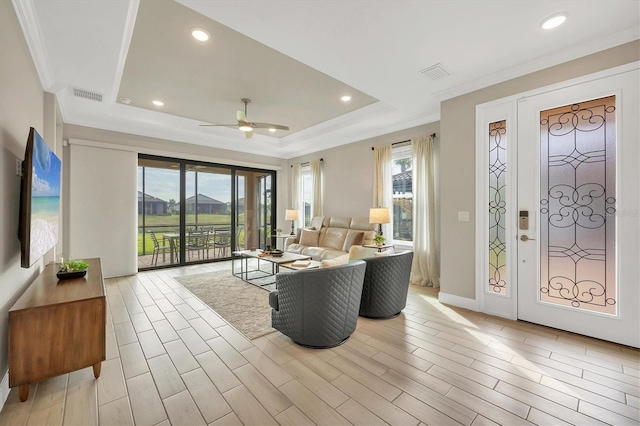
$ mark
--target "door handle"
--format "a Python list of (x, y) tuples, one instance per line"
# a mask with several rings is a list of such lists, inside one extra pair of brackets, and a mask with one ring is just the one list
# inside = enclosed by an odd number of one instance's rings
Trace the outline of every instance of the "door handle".
[(520, 236), (520, 240), (525, 242), (530, 240), (535, 241), (535, 239), (529, 237), (525, 234), (524, 234)]

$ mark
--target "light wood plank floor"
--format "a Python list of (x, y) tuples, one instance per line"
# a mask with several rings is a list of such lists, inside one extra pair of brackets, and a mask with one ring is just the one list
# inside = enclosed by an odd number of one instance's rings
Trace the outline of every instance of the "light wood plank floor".
[(397, 319), (378, 321), (359, 318), (357, 330), (346, 344), (332, 349), (312, 350), (297, 346), (279, 332), (249, 341), (174, 280), (174, 276), (229, 269), (229, 262), (150, 272), (106, 281), (109, 307), (107, 331), (107, 360), (103, 362), (101, 378), (94, 380), (90, 368), (31, 385), (28, 402), (19, 403), (17, 389), (13, 389), (0, 415), (1, 425), (117, 425), (336, 424), (481, 425), (504, 424), (638, 424), (640, 415), (640, 354), (638, 350), (521, 322), (514, 322), (439, 304), (436, 290), (411, 286), (407, 307)]

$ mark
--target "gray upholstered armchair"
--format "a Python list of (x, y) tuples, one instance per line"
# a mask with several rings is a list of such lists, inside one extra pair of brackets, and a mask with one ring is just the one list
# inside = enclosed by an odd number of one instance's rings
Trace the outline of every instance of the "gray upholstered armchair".
[(317, 348), (325, 348), (339, 345), (347, 340), (356, 327), (366, 265), (364, 261), (356, 260), (340, 266), (277, 273), (276, 278), (277, 290), (270, 292), (269, 301), (272, 308), (272, 326), (300, 345)]
[(363, 259), (367, 263), (359, 314), (364, 317), (382, 319), (396, 317), (406, 305), (413, 255), (410, 251), (383, 256)]

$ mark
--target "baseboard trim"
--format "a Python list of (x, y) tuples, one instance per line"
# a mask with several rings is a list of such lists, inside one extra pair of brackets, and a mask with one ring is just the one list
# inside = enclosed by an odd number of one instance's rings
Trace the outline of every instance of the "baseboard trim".
[(0, 411), (1, 411), (9, 395), (10, 389), (8, 383), (9, 385), (9, 374), (8, 369), (2, 380), (0, 383)]
[(476, 299), (471, 299), (455, 295), (445, 293), (440, 291), (438, 296), (438, 300), (442, 303), (475, 311), (479, 311), (478, 307), (478, 303)]

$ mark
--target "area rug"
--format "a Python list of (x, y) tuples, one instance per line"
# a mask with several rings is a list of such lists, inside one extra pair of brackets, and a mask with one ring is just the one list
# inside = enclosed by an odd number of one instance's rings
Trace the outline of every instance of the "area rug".
[(227, 272), (218, 271), (177, 277), (175, 279), (248, 338), (253, 339), (276, 331), (271, 326), (271, 310), (268, 300), (269, 291), (265, 289), (247, 283)]

